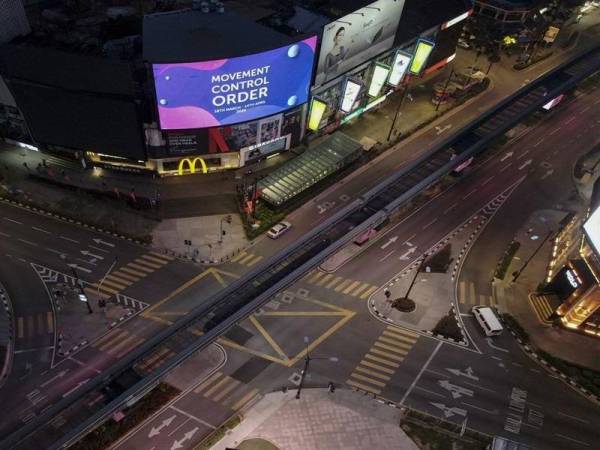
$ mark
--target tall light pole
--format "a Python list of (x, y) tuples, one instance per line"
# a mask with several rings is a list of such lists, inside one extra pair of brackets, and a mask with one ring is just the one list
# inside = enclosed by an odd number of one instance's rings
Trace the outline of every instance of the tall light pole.
[(311, 360), (328, 360), (332, 362), (337, 362), (339, 358), (335, 357), (321, 357), (313, 358), (315, 357), (310, 357), (309, 352), (309, 346), (308, 348), (309, 338), (306, 336), (304, 336), (304, 342), (306, 347), (305, 352), (304, 364), (303, 369), (301, 373), (301, 377), (296, 394), (295, 398), (300, 399), (301, 392), (307, 372), (308, 372), (309, 366)]
[(391, 138), (391, 136), (395, 128), (395, 126), (399, 113), (401, 107), (406, 96), (408, 89), (408, 83), (406, 83), (405, 82), (403, 91), (399, 102), (398, 103), (392, 123), (388, 134), (387, 141), (389, 142)]
[(513, 277), (512, 282), (516, 282), (516, 281), (527, 266), (529, 263), (541, 249), (545, 243), (551, 236), (553, 234), (553, 230), (550, 230), (540, 244), (525, 262), (521, 268), (514, 272), (513, 273)]
[(100, 290), (102, 285), (107, 277), (110, 273), (116, 264), (118, 260), (118, 258), (116, 255), (115, 258), (113, 262), (110, 266), (105, 274), (101, 280), (98, 284), (97, 293), (99, 300), (101, 297)]

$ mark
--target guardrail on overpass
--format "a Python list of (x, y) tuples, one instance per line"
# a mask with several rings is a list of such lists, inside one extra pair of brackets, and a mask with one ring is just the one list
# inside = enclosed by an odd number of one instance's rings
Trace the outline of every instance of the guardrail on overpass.
[[(265, 303), (276, 293), (292, 283), (365, 230), (381, 224), (388, 216), (412, 198), (468, 159), (484, 151), (487, 145), (552, 99), (573, 88), (584, 79), (600, 71), (600, 46), (593, 46), (535, 80), (489, 110), (476, 120), (459, 130), (429, 151), (352, 202), (332, 217), (207, 300), (168, 328), (157, 334), (105, 372), (56, 403), (1, 442), (3, 448), (37, 448), (33, 442), (54, 441), (50, 448), (64, 448), (76, 441), (81, 435), (99, 424), (112, 413), (150, 388), (167, 373), (195, 352), (207, 346), (233, 326)], [(186, 348), (163, 365), (104, 406), (88, 413), (78, 424), (68, 424), (71, 428), (64, 432), (54, 430), (48, 425), (52, 418), (86, 396), (106, 385), (169, 339), (191, 337), (190, 328), (203, 331), (202, 336), (194, 338)]]

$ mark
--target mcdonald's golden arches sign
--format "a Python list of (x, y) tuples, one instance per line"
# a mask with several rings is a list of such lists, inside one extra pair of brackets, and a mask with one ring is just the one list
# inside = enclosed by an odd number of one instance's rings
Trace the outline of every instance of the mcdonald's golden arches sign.
[(195, 157), (194, 159), (187, 158), (181, 159), (179, 163), (178, 170), (179, 175), (183, 175), (184, 171), (188, 170), (190, 174), (196, 173), (197, 167), (197, 163), (200, 163), (202, 169), (202, 173), (207, 174), (208, 170), (207, 166), (203, 158), (199, 157)]

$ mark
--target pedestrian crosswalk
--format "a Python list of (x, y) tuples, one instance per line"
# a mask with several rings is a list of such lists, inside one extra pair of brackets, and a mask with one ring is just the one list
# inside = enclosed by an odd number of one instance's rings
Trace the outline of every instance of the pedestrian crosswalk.
[(366, 299), (378, 289), (378, 287), (373, 285), (356, 280), (349, 279), (320, 271), (316, 270), (309, 273), (304, 279), (304, 280), (313, 285), (323, 287), (332, 291), (362, 299)]
[(92, 347), (101, 352), (109, 354), (117, 359), (122, 357), (144, 342), (145, 339), (125, 330), (116, 329), (106, 334), (91, 345)]
[(413, 332), (389, 325), (386, 329), (364, 356), (362, 360), (355, 368), (346, 383), (356, 388), (376, 394), (380, 394), (420, 336)]
[(552, 320), (549, 320), (550, 316), (554, 313), (554, 309), (551, 305), (547, 297), (543, 295), (531, 294), (529, 297), (530, 303), (540, 322), (547, 325), (552, 324)]
[(252, 389), (245, 384), (219, 371), (210, 376), (193, 390), (194, 393), (200, 395), (235, 411), (242, 409), (248, 403), (259, 393), (258, 389)]
[(145, 372), (149, 373), (153, 371), (163, 364), (166, 361), (173, 357), (176, 353), (172, 350), (166, 347), (164, 347), (159, 349), (152, 354), (148, 357), (144, 359), (141, 363), (137, 365), (137, 368)]
[(154, 252), (150, 252), (137, 258), (131, 262), (109, 273), (103, 280), (93, 284), (85, 289), (88, 294), (93, 293), (105, 298), (115, 295), (124, 290), (129, 286), (164, 266), (174, 259), (173, 257)]
[(37, 336), (52, 334), (54, 333), (54, 323), (53, 314), (50, 310), (46, 312), (16, 317), (16, 336), (18, 339), (31, 338)]
[(231, 262), (243, 265), (247, 267), (251, 267), (255, 265), (263, 259), (263, 256), (250, 253), (243, 251), (231, 258)]
[(497, 306), (495, 299), (492, 295), (488, 295), (477, 293), (475, 288), (475, 284), (471, 281), (461, 280), (458, 285), (458, 300), (460, 304), (469, 305), (479, 305), (495, 307)]

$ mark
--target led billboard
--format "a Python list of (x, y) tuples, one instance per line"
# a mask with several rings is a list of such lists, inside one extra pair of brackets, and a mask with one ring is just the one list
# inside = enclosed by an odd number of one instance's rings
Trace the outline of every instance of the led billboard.
[(195, 129), (222, 126), (248, 121), (258, 118), (275, 114), (307, 102), (315, 52), (316, 36), (293, 44), (256, 54), (219, 60), (185, 63), (161, 64), (153, 64), (153, 68), (160, 124), (162, 129)]
[(435, 45), (431, 42), (419, 39), (417, 43), (416, 50), (409, 69), (410, 73), (417, 75), (419, 75), (425, 67), (428, 59)]
[(584, 224), (584, 230), (589, 241), (595, 250), (596, 254), (600, 254), (600, 208), (597, 208), (590, 216)]
[(362, 85), (359, 83), (349, 78), (346, 82), (340, 108), (341, 111), (347, 113), (351, 112), (361, 89)]
[(327, 108), (327, 103), (324, 102), (314, 97), (311, 102), (311, 106), (309, 115), (308, 128), (312, 131), (318, 131), (321, 120)]
[(394, 42), (396, 31), (404, 5), (404, 0), (378, 0), (325, 26), (324, 28), (315, 82), (317, 86), (335, 78), (392, 47)]
[(370, 84), (368, 90), (368, 95), (372, 97), (378, 97), (380, 93), (382, 88), (386, 81), (390, 72), (390, 67), (382, 64), (375, 64)]
[(388, 79), (388, 83), (393, 86), (397, 86), (401, 82), (405, 75), (412, 57), (410, 54), (399, 51), (397, 51), (395, 55), (390, 74)]

